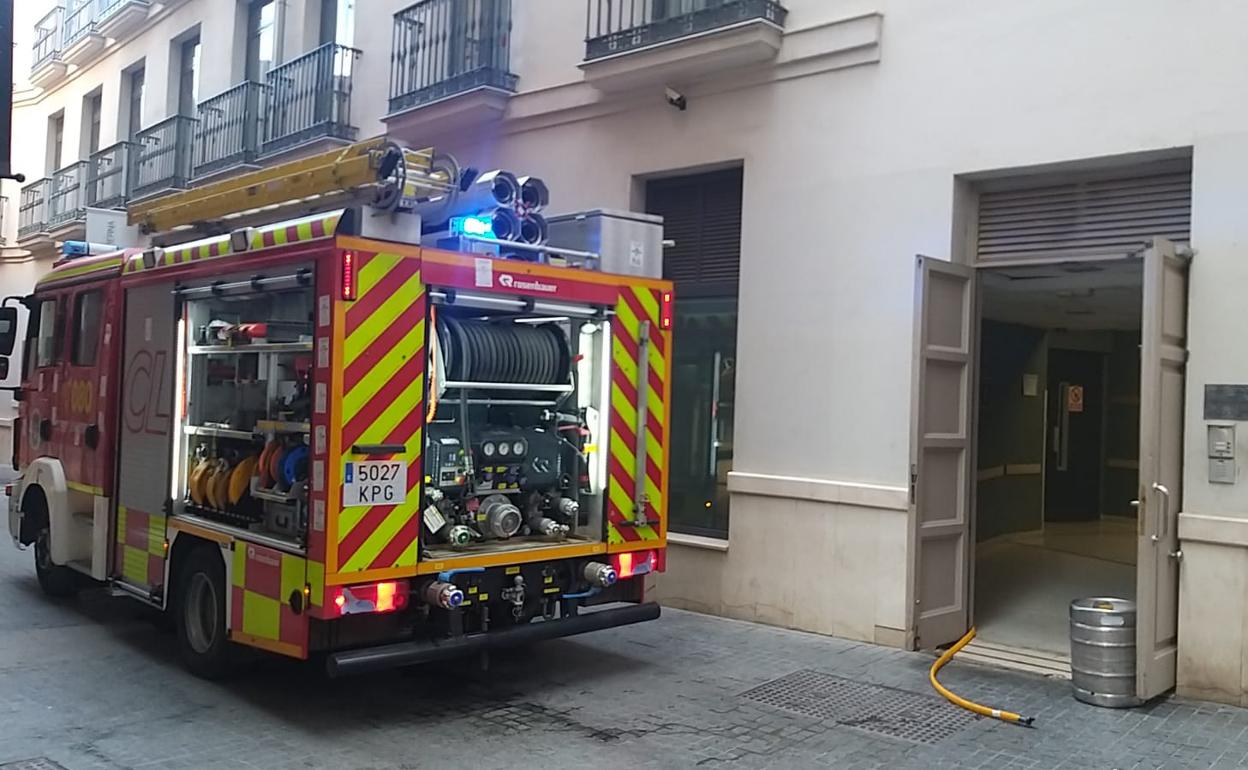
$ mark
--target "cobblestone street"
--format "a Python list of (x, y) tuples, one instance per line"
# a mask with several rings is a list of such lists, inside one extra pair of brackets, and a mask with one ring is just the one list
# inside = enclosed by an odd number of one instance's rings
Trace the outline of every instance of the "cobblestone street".
[(1012, 767), (1044, 768), (1235, 767), (1248, 763), (1248, 711), (1169, 699), (1132, 712), (1085, 707), (1069, 697), (1065, 683), (954, 663), (944, 675), (953, 690), (1038, 717), (1031, 730), (972, 717), (937, 698), (927, 689), (925, 656), (670, 610), (658, 622), (546, 644), (498, 657), (489, 675), (450, 664), (335, 682), (302, 665), (267, 658), (252, 662), (226, 684), (200, 681), (183, 672), (175, 660), (174, 639), (136, 605), (93, 590), (66, 604), (46, 600), (39, 592), (28, 554), (0, 549), (0, 767), (55, 767), (18, 761), (44, 758), (71, 770), (138, 768), (484, 768), (488, 767), (601, 768)]

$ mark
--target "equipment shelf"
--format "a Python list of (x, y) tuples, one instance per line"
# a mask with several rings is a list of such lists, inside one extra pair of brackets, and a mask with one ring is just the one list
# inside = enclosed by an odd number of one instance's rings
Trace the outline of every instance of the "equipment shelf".
[(261, 419), (256, 422), (256, 433), (263, 433), (272, 432), (277, 433), (310, 434), (311, 430), (311, 426), (310, 422), (299, 422)]
[(222, 355), (256, 353), (273, 353), (312, 352), (314, 343), (310, 342), (260, 343), (233, 346), (229, 345), (196, 345), (188, 346), (187, 350), (189, 355)]
[(187, 435), (248, 440), (253, 440), (257, 437), (250, 431), (246, 431), (208, 426), (186, 425), (183, 429)]

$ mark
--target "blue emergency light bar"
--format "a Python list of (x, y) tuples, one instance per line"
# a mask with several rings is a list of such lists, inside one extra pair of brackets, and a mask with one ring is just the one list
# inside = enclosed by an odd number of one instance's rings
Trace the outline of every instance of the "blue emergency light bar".
[(73, 240), (63, 242), (61, 250), (63, 256), (67, 258), (72, 258), (104, 254), (119, 251), (120, 247), (115, 245)]
[(460, 216), (451, 218), (449, 224), (450, 236), (455, 237), (463, 235), (490, 238), (496, 238), (493, 226), (493, 217), (489, 215), (476, 215), (472, 216)]

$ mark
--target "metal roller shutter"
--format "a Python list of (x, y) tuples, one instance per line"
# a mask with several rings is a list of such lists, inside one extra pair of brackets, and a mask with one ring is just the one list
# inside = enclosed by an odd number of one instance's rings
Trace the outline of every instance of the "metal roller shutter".
[(1189, 243), (1191, 215), (1191, 173), (1189, 167), (1180, 170), (1056, 183), (979, 192), (977, 254), (978, 261), (1035, 260), (1069, 257), (1114, 256), (1135, 252), (1154, 237), (1162, 236), (1178, 243)]
[(646, 189), (646, 211), (664, 217), (664, 238), (675, 242), (664, 250), (664, 277), (675, 282), (678, 296), (736, 296), (739, 275), (742, 208), (742, 169), (735, 169), (650, 181)]

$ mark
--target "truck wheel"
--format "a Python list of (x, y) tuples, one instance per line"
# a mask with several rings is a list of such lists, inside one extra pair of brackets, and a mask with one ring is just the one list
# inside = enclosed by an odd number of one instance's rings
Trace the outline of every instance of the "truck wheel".
[(209, 547), (198, 547), (190, 552), (177, 584), (175, 611), (181, 657), (184, 664), (192, 673), (203, 678), (216, 679), (226, 675), (230, 668), (230, 647), (225, 624), (226, 599), (225, 572), (220, 556)]
[(45, 521), (37, 533), (34, 550), (37, 577), (42, 590), (49, 596), (60, 598), (72, 596), (77, 592), (78, 582), (76, 573), (68, 567), (56, 565), (52, 562), (50, 548), (50, 527)]

